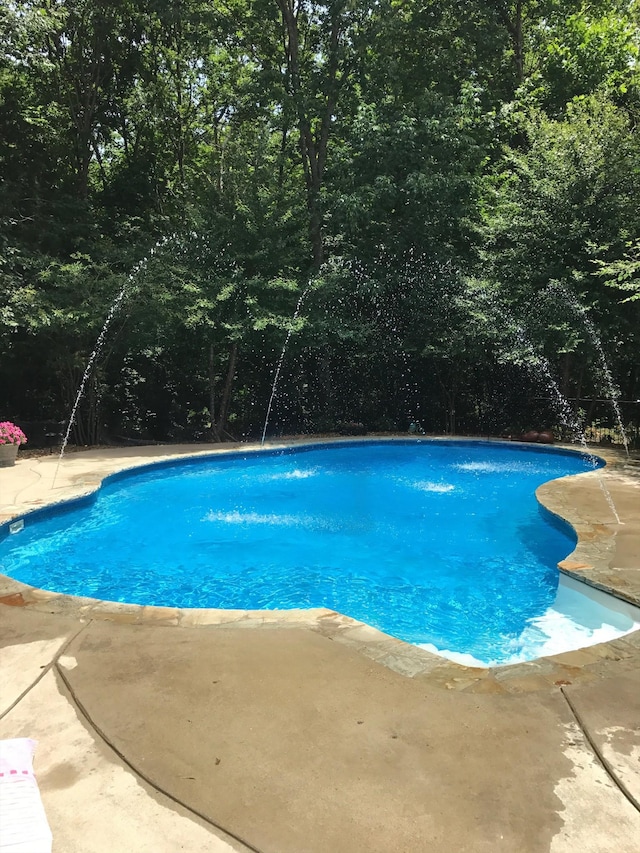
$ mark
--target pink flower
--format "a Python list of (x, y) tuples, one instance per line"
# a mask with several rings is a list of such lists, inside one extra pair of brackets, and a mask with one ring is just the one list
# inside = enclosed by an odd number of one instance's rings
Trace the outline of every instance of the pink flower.
[(13, 444), (21, 445), (27, 443), (27, 438), (23, 431), (16, 425), (11, 422), (5, 421), (7, 422), (0, 422), (0, 445)]

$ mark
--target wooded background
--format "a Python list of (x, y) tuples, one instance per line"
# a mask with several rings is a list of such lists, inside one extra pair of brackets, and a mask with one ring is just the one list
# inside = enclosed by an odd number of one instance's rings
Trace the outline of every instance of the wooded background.
[(291, 330), (268, 433), (328, 431), (358, 423), (368, 430), (406, 430), (416, 420), (428, 432), (501, 434), (542, 427), (570, 430), (572, 417), (615, 439), (609, 370), (632, 436), (640, 415), (640, 256), (640, 7), (638, 2), (553, 0), (327, 0), (322, 4), (304, 0), (17, 0), (0, 6), (0, 416), (45, 432), (42, 422), (67, 420), (85, 368), (113, 302), (124, 287), (127, 292), (89, 377), (72, 438), (81, 445), (119, 440), (205, 440), (260, 436), (284, 337)]

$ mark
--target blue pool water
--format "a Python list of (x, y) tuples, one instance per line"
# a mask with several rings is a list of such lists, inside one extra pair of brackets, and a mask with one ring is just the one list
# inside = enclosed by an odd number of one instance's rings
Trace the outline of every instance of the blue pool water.
[(533, 494), (538, 485), (556, 477), (593, 470), (596, 461), (582, 454), (483, 442), (410, 440), (311, 445), (275, 451), (217, 456), (152, 467), (108, 479), (93, 499), (26, 518), (23, 531), (0, 542), (0, 571), (28, 584), (69, 594), (123, 602), (169, 606), (255, 609), (329, 607), (375, 626), (403, 640), (493, 663), (530, 656), (531, 626), (551, 609), (558, 592), (558, 562), (575, 548), (574, 532), (542, 509)]

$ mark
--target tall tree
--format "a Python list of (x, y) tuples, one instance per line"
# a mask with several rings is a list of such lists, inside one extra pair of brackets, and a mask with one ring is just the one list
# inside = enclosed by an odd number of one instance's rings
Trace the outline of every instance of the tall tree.
[(297, 119), (300, 154), (304, 170), (310, 236), (314, 266), (319, 269), (325, 257), (321, 200), (330, 139), (339, 115), (339, 99), (348, 82), (353, 63), (353, 40), (361, 12), (357, 4), (348, 0), (332, 0), (324, 5), (310, 0), (277, 0), (280, 13), (286, 74), (285, 81), (286, 91)]

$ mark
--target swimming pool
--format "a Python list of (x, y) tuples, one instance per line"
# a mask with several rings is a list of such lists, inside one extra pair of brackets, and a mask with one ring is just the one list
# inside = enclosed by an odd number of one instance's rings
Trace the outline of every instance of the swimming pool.
[[(574, 531), (542, 509), (533, 495), (537, 486), (555, 477), (594, 470), (594, 458), (574, 452), (490, 442), (407, 440), (330, 443), (165, 463), (110, 477), (92, 498), (26, 517), (23, 531), (0, 542), (0, 571), (30, 585), (65, 593), (122, 602), (173, 606), (254, 609), (328, 607), (365, 622), (399, 638), (468, 662), (501, 663), (529, 659), (550, 651), (551, 631), (558, 631), (557, 602), (562, 599), (562, 618), (585, 595), (560, 584), (556, 564), (575, 547)], [(589, 624), (573, 643), (581, 646), (611, 625), (617, 635), (634, 627), (633, 616), (588, 600)], [(570, 614), (570, 634), (580, 621)]]

